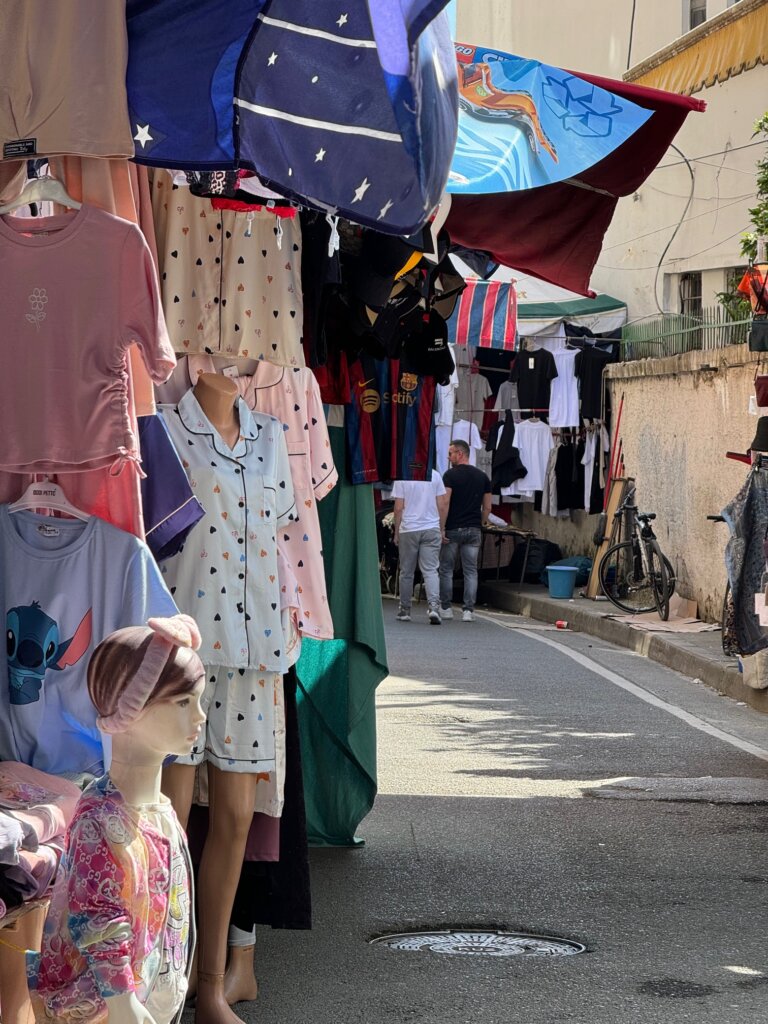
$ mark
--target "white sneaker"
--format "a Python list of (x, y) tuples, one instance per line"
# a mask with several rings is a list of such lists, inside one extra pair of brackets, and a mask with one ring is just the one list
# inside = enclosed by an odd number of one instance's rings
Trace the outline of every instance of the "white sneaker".
[(405, 609), (401, 607), (398, 611), (396, 618), (397, 621), (410, 622), (411, 618), (410, 611)]
[(449, 620), (454, 618), (453, 608), (449, 607), (447, 608), (441, 608), (439, 613), (442, 621)]
[(429, 610), (428, 617), (430, 624), (436, 625), (441, 624), (441, 617), (437, 609), (434, 608)]
[(464, 609), (462, 615), (462, 622), (470, 622), (474, 621), (474, 615), (472, 611), (468, 609)]

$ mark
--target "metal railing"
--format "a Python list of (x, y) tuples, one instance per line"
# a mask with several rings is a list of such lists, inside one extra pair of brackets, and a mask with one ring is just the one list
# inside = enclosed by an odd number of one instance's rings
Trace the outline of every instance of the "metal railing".
[(665, 314), (628, 324), (622, 328), (621, 359), (625, 361), (671, 356), (693, 351), (720, 349), (732, 345), (746, 343), (749, 330), (750, 319), (733, 320), (722, 305), (703, 308), (700, 316), (681, 314)]

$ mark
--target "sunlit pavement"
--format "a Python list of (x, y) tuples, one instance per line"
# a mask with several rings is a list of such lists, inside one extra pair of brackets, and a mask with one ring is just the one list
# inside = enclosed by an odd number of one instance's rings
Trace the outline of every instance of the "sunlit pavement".
[[(259, 931), (256, 962), (263, 991), (257, 1003), (236, 1007), (243, 1019), (266, 1024), (416, 1022), (432, 1024), (524, 1024), (715, 1021), (719, 1024), (763, 1024), (768, 1003), (768, 869), (766, 828), (768, 801), (768, 722), (765, 717), (644, 659), (601, 642), (501, 615), (431, 627), (419, 605), (411, 623), (395, 623), (395, 604), (385, 604), (391, 677), (379, 688), (379, 798), (358, 832), (367, 844), (359, 850), (317, 850), (312, 853), (315, 926), (311, 933)], [(369, 938), (384, 933), (455, 925), (506, 929), (569, 938), (587, 945), (587, 953), (568, 957), (484, 957), (393, 951), (369, 945)]]

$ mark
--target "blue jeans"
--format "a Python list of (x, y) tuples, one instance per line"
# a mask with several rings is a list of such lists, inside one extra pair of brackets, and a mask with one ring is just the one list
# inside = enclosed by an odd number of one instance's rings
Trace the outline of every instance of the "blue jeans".
[(453, 577), (457, 554), (460, 556), (464, 580), (463, 605), (464, 610), (474, 610), (478, 584), (478, 563), (481, 540), (481, 529), (467, 527), (446, 531), (447, 543), (443, 544), (440, 556), (440, 599), (442, 608), (449, 608), (453, 594)]

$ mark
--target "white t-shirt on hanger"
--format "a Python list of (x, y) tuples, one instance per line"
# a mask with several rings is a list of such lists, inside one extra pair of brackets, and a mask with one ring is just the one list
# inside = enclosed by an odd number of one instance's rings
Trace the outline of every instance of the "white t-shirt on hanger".
[(452, 440), (464, 440), (469, 446), (470, 450), (469, 459), (471, 465), (475, 466), (477, 462), (477, 451), (483, 449), (483, 443), (476, 425), (466, 420), (460, 420), (453, 424), (437, 426), (435, 432), (436, 454), (436, 463), (438, 471), (442, 474), (449, 468), (448, 457), (448, 448)]
[(549, 453), (554, 444), (550, 426), (541, 420), (522, 420), (516, 428), (515, 441), (519, 451), (521, 461), (527, 470), (527, 475), (506, 488), (502, 488), (502, 495), (526, 495), (532, 498), (533, 492), (544, 489)]
[(575, 374), (575, 361), (577, 354), (577, 349), (557, 349), (553, 354), (558, 374), (551, 382), (549, 423), (552, 428), (568, 428), (580, 426), (578, 383)]

